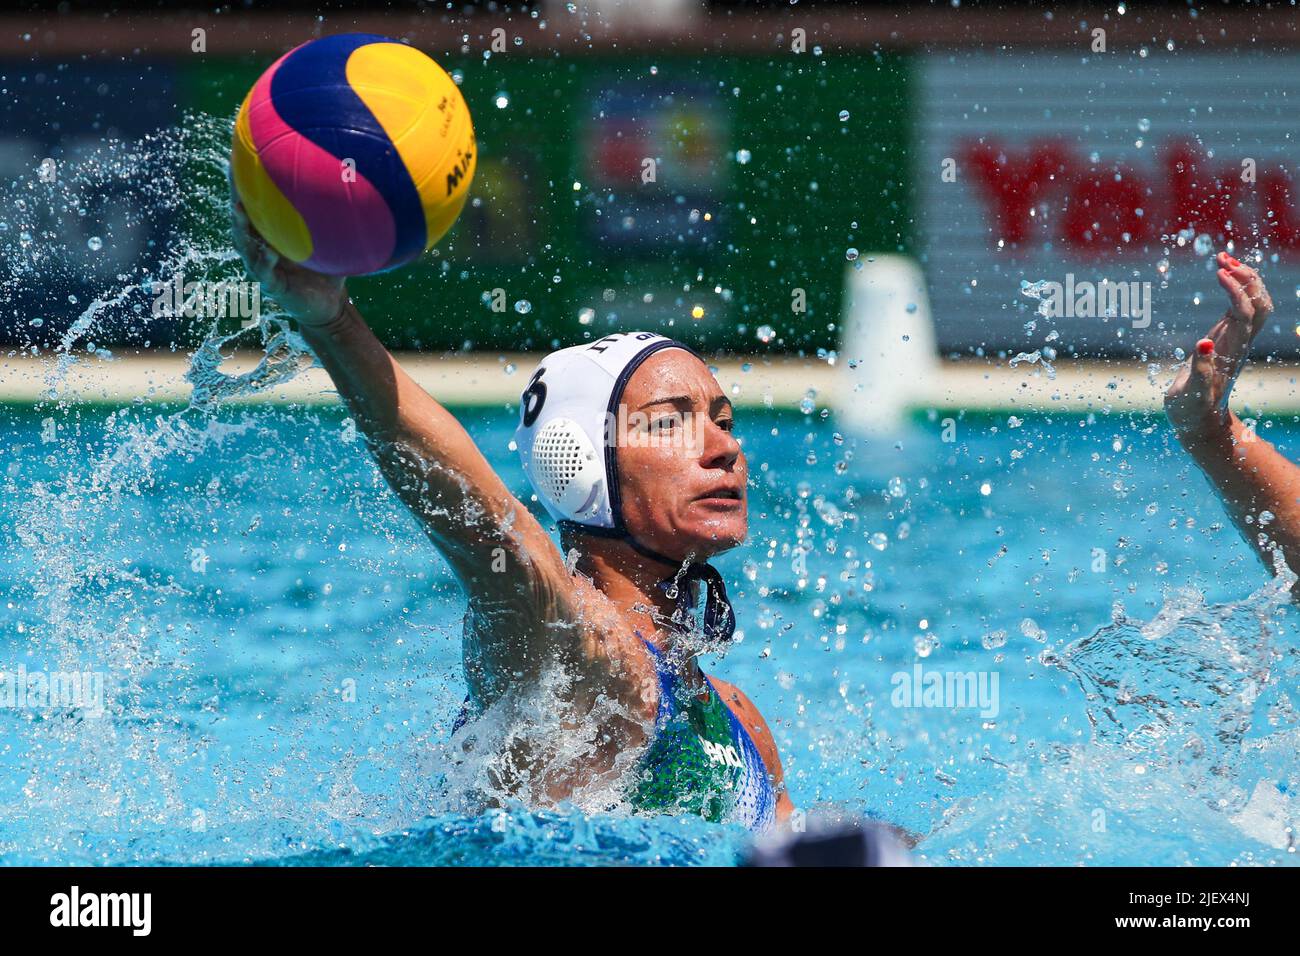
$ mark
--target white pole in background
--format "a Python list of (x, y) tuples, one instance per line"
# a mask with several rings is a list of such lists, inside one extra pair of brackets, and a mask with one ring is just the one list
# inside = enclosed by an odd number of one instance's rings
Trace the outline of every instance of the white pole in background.
[(845, 384), (836, 417), (845, 429), (870, 434), (891, 434), (901, 429), (908, 413), (932, 395), (938, 368), (935, 338), (923, 271), (913, 258), (895, 254), (863, 255), (859, 262), (848, 266), (838, 362)]

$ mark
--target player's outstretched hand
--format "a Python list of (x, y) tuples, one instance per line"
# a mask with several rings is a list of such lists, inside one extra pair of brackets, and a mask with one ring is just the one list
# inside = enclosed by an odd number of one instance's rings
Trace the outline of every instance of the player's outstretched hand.
[(256, 230), (239, 200), (235, 198), (232, 210), (232, 226), (234, 243), (254, 278), (262, 284), (262, 291), (305, 325), (326, 325), (338, 316), (347, 300), (344, 278), (315, 272), (282, 258)]

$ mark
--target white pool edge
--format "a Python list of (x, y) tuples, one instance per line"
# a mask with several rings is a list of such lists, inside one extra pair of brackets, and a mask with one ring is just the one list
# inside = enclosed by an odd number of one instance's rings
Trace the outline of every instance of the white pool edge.
[[(1006, 360), (966, 359), (941, 361), (907, 400), (907, 410), (960, 410), (970, 412), (1044, 413), (1053, 411), (1111, 413), (1160, 411), (1163, 392), (1174, 372), (1170, 365), (1151, 375), (1145, 363), (1135, 359), (1055, 362), (1054, 376), (1040, 365), (1022, 363), (1013, 368)], [(59, 380), (55, 358), (12, 354), (0, 358), (0, 404), (28, 404), (49, 399), (52, 386), (59, 400), (76, 404), (185, 403), (192, 389), (184, 378), (189, 356), (165, 353), (119, 354), (108, 360), (92, 355), (79, 356)], [(847, 409), (877, 400), (872, 390), (889, 386), (875, 383), (863, 370), (806, 358), (757, 356), (728, 358), (713, 363), (719, 383), (737, 406), (796, 409), (810, 397), (816, 408)], [(450, 406), (513, 406), (539, 356), (528, 354), (433, 355), (425, 353), (397, 353), (404, 369), (438, 400)], [(1248, 366), (1235, 389), (1235, 405), (1264, 414), (1300, 414), (1300, 364), (1271, 363)], [(238, 403), (330, 404), (339, 401), (324, 370), (315, 367), (268, 391), (233, 400)], [(252, 368), (258, 356), (249, 353), (233, 356), (223, 368), (234, 374)]]

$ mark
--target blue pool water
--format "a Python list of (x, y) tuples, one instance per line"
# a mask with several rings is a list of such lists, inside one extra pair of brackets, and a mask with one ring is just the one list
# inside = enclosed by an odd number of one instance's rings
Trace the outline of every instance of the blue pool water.
[[(924, 836), (917, 853), (930, 864), (1290, 864), (1288, 828), (1300, 813), (1297, 718), (1292, 702), (1298, 669), (1296, 616), (1156, 417), (958, 416), (945, 441), (943, 414), (919, 418), (893, 439), (853, 438), (819, 409), (810, 414), (741, 411), (737, 426), (751, 460), (752, 541), (718, 561), (730, 584), (744, 638), (710, 669), (745, 689), (773, 726), (796, 805), (813, 812), (879, 816)], [(684, 817), (645, 818), (559, 808), (482, 811), (447, 771), (446, 739), (464, 690), (459, 661), (460, 596), (446, 566), (386, 487), (341, 410), (265, 406), (198, 409), (63, 407), (1, 408), (0, 669), (104, 671), (105, 715), (0, 708), (0, 859), (5, 863), (733, 863), (746, 847), (745, 832)], [(971, 708), (895, 706), (896, 674), (911, 675), (966, 671), (998, 684), (995, 716)], [(525, 490), (510, 442), (512, 411), (463, 411), (465, 424), (518, 494)], [(1278, 423), (1263, 432), (1289, 453), (1300, 453), (1300, 429)]]

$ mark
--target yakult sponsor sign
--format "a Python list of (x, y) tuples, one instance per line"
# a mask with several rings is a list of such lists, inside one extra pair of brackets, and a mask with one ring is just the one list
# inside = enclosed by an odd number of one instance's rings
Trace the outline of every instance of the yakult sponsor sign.
[[(1294, 113), (1279, 105), (1300, 98), (1300, 54), (1252, 54), (1249, 63), (1231, 55), (1182, 52), (1089, 54), (1082, 50), (929, 55), (920, 67), (916, 167), (923, 257), (942, 351), (1038, 349), (1049, 334), (1057, 353), (1145, 352), (1156, 358), (1189, 346), (1223, 311), (1223, 300), (1209, 264), (1213, 253), (1230, 241), (1237, 256), (1263, 249), (1262, 266), (1279, 303), (1286, 302), (1300, 277), (1300, 145), (1294, 138)], [(1109, 289), (1124, 284), (1141, 292), (1140, 309), (1035, 308), (1020, 292), (1025, 282), (1049, 289)], [(1260, 339), (1267, 350), (1294, 352), (1300, 344), (1292, 321), (1281, 311)]]

